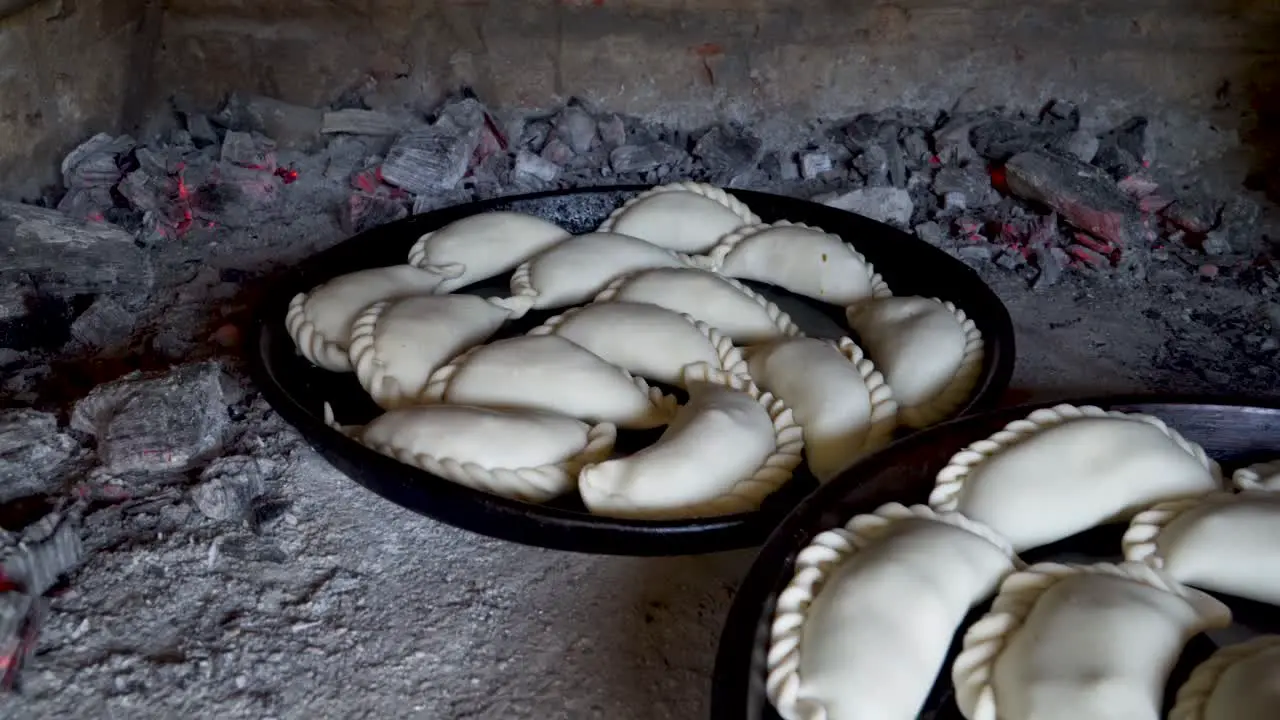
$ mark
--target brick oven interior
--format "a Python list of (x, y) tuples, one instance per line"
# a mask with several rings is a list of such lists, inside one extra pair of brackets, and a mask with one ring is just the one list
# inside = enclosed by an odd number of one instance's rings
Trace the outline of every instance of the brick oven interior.
[[(52, 595), (15, 693), (0, 698), (3, 717), (155, 717), (690, 718), (706, 716), (708, 678), (724, 613), (752, 552), (655, 559), (575, 555), (498, 542), (428, 521), (357, 488), (308, 448), (251, 386), (236, 352), (256, 296), (288, 265), (364, 229), (411, 214), (475, 199), (550, 188), (692, 179), (819, 200), (897, 225), (972, 265), (1006, 302), (1017, 330), (1018, 362), (1009, 402), (1139, 390), (1274, 395), (1280, 387), (1280, 40), (1280, 4), (1266, 0), (1149, 0), (1028, 3), (1011, 0), (907, 0), (855, 3), (832, 0), (255, 0), (0, 0), (0, 409), (0, 527), (14, 531), (51, 509), (48, 498), (93, 497), (80, 529), (85, 556)], [(464, 159), (465, 170), (396, 180), (397, 143), (405, 132), (434, 122), (459, 129), (438, 152)], [(103, 447), (92, 418), (133, 404), (133, 453)], [(0, 648), (12, 655), (28, 598), (0, 589)]]

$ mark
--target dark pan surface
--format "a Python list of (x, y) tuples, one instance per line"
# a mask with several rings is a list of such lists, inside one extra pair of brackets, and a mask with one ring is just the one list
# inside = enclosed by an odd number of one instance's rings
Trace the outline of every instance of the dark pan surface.
[[(770, 624), (778, 595), (793, 577), (795, 555), (820, 532), (839, 527), (855, 515), (871, 512), (884, 503), (897, 501), (908, 505), (927, 502), (934, 478), (955, 452), (1039, 408), (1054, 406), (1056, 402), (1010, 408), (953, 421), (919, 432), (868, 458), (806, 498), (770, 536), (738, 590), (722, 632), (713, 677), (711, 715), (715, 720), (781, 720), (765, 695), (765, 664)], [(1280, 402), (1258, 406), (1245, 399), (1140, 396), (1070, 401), (1076, 405), (1093, 405), (1118, 411), (1143, 413), (1158, 416), (1189, 439), (1202, 445), (1228, 475), (1236, 468), (1273, 457), (1280, 452)], [(1029, 564), (1050, 559), (1083, 562), (1116, 560), (1124, 526), (1106, 526), (1020, 555)], [(1231, 607), (1237, 623), (1264, 632), (1280, 632), (1280, 615), (1275, 608), (1223, 595), (1217, 596)], [(1168, 684), (1171, 694), (1195, 665), (1207, 658), (1215, 646), (1207, 637), (1199, 636), (1187, 647)], [(938, 713), (921, 715), (936, 720), (963, 720), (950, 694), (949, 676), (944, 671), (926, 709)], [(988, 608), (980, 606), (970, 616), (969, 623)], [(885, 662), (892, 662), (892, 649), (886, 649)], [(959, 648), (953, 644), (952, 658)]]
[[(323, 425), (322, 403), (330, 402), (340, 423), (363, 424), (380, 413), (351, 374), (335, 374), (316, 368), (298, 354), (283, 325), (291, 297), (337, 276), (362, 269), (404, 263), (415, 239), (462, 217), (493, 210), (512, 210), (544, 217), (576, 234), (591, 231), (621, 203), (649, 186), (622, 187), (542, 193), (462, 205), (407, 218), (363, 233), (309, 259), (276, 283), (257, 311), (247, 350), (256, 382), (270, 404), (332, 464), (361, 485), (395, 503), (448, 524), (506, 540), (551, 548), (608, 554), (663, 555), (703, 553), (757, 545), (816, 483), (805, 471), (767, 500), (761, 511), (694, 521), (618, 520), (589, 515), (575, 496), (541, 506), (507, 499), (438, 478), (374, 452)], [(984, 334), (986, 360), (978, 386), (964, 414), (993, 406), (1009, 382), (1014, 362), (1013, 331), (1008, 313), (993, 292), (968, 267), (927, 243), (870, 219), (806, 201), (756, 192), (732, 191), (768, 223), (783, 219), (810, 224), (840, 235), (868, 257), (897, 294), (937, 297), (953, 302), (971, 317)], [(826, 338), (848, 333), (842, 310), (757, 284), (758, 288), (785, 309), (808, 334)], [(495, 338), (522, 334), (558, 312), (536, 311), (504, 328)], [(510, 273), (459, 291), (485, 295), (506, 295)], [(658, 436), (619, 433), (620, 450), (639, 448)]]

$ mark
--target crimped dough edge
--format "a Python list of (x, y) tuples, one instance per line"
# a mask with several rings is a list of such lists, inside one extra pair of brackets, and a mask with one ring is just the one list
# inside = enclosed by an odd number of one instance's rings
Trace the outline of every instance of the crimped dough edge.
[(748, 206), (730, 193), (721, 188), (708, 184), (689, 181), (683, 181), (657, 186), (643, 192), (625, 202), (610, 214), (597, 229), (598, 232), (610, 232), (622, 215), (637, 204), (655, 195), (670, 192), (687, 192), (706, 197), (726, 207), (739, 217), (746, 224), (757, 224), (761, 222), (761, 218), (750, 210)]
[(285, 321), (286, 327), (300, 354), (316, 366), (335, 372), (346, 372), (352, 369), (346, 346), (338, 342), (324, 337), (307, 314), (306, 304), (309, 297), (308, 293), (302, 292), (293, 297), (288, 308)]
[(1207, 704), (1223, 675), (1235, 665), (1249, 660), (1257, 655), (1280, 647), (1280, 635), (1265, 635), (1239, 644), (1223, 647), (1194, 669), (1188, 679), (1177, 692), (1174, 705), (1167, 720), (1204, 720)]
[(1164, 560), (1159, 551), (1159, 537), (1167, 527), (1188, 512), (1201, 509), (1211, 505), (1227, 505), (1247, 499), (1247, 495), (1232, 493), (1224, 491), (1213, 491), (1198, 497), (1184, 498), (1157, 503), (1133, 517), (1122, 539), (1123, 555), (1127, 561), (1145, 563), (1157, 569), (1163, 569)]
[[(964, 311), (951, 302), (932, 297), (927, 299), (940, 304), (949, 311), (956, 320), (965, 336), (965, 346), (961, 360), (945, 388), (927, 402), (913, 406), (900, 406), (900, 424), (917, 429), (923, 428), (943, 420), (960, 408), (968, 401), (982, 371), (985, 352), (982, 332)], [(859, 308), (880, 298), (873, 298), (846, 307), (846, 321), (856, 333), (857, 328), (853, 320)]]
[(325, 402), (325, 420), (326, 424), (371, 449), (405, 464), (468, 487), (519, 500), (535, 503), (544, 502), (567, 492), (575, 486), (578, 474), (583, 466), (604, 460), (611, 454), (616, 440), (616, 427), (608, 422), (590, 426), (586, 443), (580, 452), (560, 463), (528, 468), (487, 468), (475, 463), (465, 463), (449, 458), (441, 458), (424, 453), (413, 453), (386, 443), (369, 444), (360, 439), (360, 428), (339, 426), (334, 420), (331, 407)]
[(1276, 491), (1276, 488), (1269, 487), (1266, 483), (1268, 479), (1280, 476), (1280, 458), (1272, 461), (1256, 464), (1236, 470), (1233, 474), (1231, 480), (1233, 486), (1241, 490)]
[[(428, 403), (438, 403), (445, 402), (444, 397), (455, 375), (475, 353), (492, 346), (483, 344), (467, 350), (433, 372), (429, 377), (426, 386), (417, 400)], [(666, 423), (674, 415), (678, 408), (677, 398), (673, 395), (664, 394), (660, 388), (651, 385), (644, 379), (616, 366), (611, 366), (631, 381), (633, 385), (647, 397), (652, 408)]]
[[(687, 314), (668, 310), (667, 311), (679, 316), (695, 327), (715, 350), (718, 362), (717, 369), (730, 373), (749, 376), (747, 365), (741, 349), (734, 345), (732, 340), (710, 325)], [(542, 324), (529, 331), (527, 335), (543, 335), (558, 334), (559, 329), (566, 321), (598, 304), (594, 303), (572, 308), (549, 318)]]
[(1153, 426), (1171, 439), (1182, 450), (1189, 454), (1205, 467), (1220, 485), (1222, 479), (1221, 470), (1217, 463), (1208, 456), (1200, 445), (1190, 441), (1158, 418), (1149, 415), (1104, 410), (1095, 406), (1079, 406), (1061, 404), (1048, 408), (1037, 409), (1024, 418), (1013, 421), (989, 437), (972, 443), (954, 455), (937, 475), (934, 488), (929, 497), (929, 505), (940, 511), (952, 511), (957, 509), (964, 484), (975, 469), (1006, 448), (1040, 432), (1073, 420), (1085, 418), (1115, 418), (1141, 421)]
[(994, 665), (1006, 647), (1008, 638), (1021, 629), (1040, 598), (1048, 589), (1068, 578), (1093, 574), (1131, 580), (1185, 599), (1195, 608), (1205, 629), (1230, 625), (1231, 613), (1227, 607), (1210, 596), (1182, 585), (1160, 571), (1141, 563), (1099, 563), (1087, 565), (1049, 562), (1037, 564), (1011, 575), (1004, 580), (989, 612), (972, 625), (965, 633), (961, 651), (953, 664), (951, 673), (957, 703), (968, 720), (999, 720), (993, 683)]
[(784, 220), (767, 224), (762, 223), (744, 226), (724, 236), (719, 243), (704, 255), (694, 256), (694, 260), (698, 267), (718, 272), (730, 254), (746, 241), (759, 234), (772, 229), (784, 227), (795, 227), (814, 231), (831, 237), (844, 246), (866, 268), (872, 294), (868, 299), (876, 299), (893, 296), (889, 286), (862, 253), (838, 235), (812, 225)]
[(794, 577), (780, 594), (771, 627), (766, 664), (766, 694), (784, 720), (814, 720), (822, 715), (811, 714), (813, 703), (799, 699), (801, 680), (799, 669), (803, 631), (811, 605), (839, 566), (859, 551), (883, 539), (903, 520), (924, 520), (942, 523), (971, 533), (989, 542), (1010, 558), (1015, 568), (1024, 567), (1009, 542), (989, 527), (957, 513), (939, 513), (925, 505), (906, 506), (895, 501), (881, 506), (871, 513), (854, 516), (842, 527), (820, 533), (796, 556)]
[[(804, 337), (805, 335), (791, 317), (774, 303), (737, 280), (702, 268), (690, 268), (701, 270), (728, 284), (754, 301), (766, 312), (770, 320), (784, 336), (795, 337)], [(614, 280), (590, 302), (595, 303), (615, 301), (623, 289), (629, 282), (640, 274), (654, 270), (650, 269), (622, 275)]]

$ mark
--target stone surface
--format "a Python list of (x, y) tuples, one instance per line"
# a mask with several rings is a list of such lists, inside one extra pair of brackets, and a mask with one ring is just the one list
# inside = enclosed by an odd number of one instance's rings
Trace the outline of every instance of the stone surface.
[(102, 464), (111, 472), (184, 470), (198, 465), (216, 453), (221, 447), (228, 420), (222, 368), (219, 363), (199, 363), (180, 367), (171, 372), (152, 376), (131, 375), (95, 389), (91, 394), (76, 404), (71, 422), (72, 428), (95, 436)]
[(59, 431), (57, 418), (52, 414), (29, 409), (0, 410), (0, 503), (35, 494), (49, 493), (57, 490), (63, 479), (63, 474), (80, 453), (80, 446), (73, 438)]

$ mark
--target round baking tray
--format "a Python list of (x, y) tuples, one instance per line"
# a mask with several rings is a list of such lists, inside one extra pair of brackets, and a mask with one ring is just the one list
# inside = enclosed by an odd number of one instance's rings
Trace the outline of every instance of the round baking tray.
[[(410, 246), (423, 234), (470, 215), (495, 210), (513, 210), (543, 217), (576, 234), (592, 231), (622, 202), (651, 186), (614, 187), (538, 193), (455, 206), (403, 219), (362, 233), (308, 259), (274, 283), (259, 307), (245, 347), (255, 381), (269, 403), (330, 463), (364, 487), (405, 508), (458, 527), (505, 540), (558, 549), (622, 555), (669, 555), (703, 553), (758, 545), (795, 504), (818, 485), (805, 471), (767, 499), (760, 511), (688, 521), (652, 521), (612, 519), (589, 514), (575, 496), (540, 505), (508, 499), (444, 480), (368, 449), (323, 424), (323, 403), (330, 402), (342, 424), (361, 424), (381, 413), (351, 374), (336, 374), (317, 368), (298, 354), (283, 322), (291, 298), (334, 277), (361, 269), (405, 263)], [(957, 415), (993, 406), (1007, 386), (1014, 365), (1014, 341), (1010, 316), (995, 294), (964, 264), (916, 238), (868, 218), (802, 200), (736, 189), (733, 193), (767, 222), (785, 219), (816, 226), (839, 235), (869, 258), (896, 294), (938, 297), (963, 309), (985, 335), (985, 365), (969, 402)], [(787, 310), (806, 333), (816, 336), (850, 335), (841, 310), (764, 285), (749, 283)], [(523, 334), (559, 311), (535, 311), (503, 328), (494, 339)], [(506, 295), (509, 273), (458, 291), (486, 295)], [(620, 432), (620, 449), (629, 449)]]
[[(916, 433), (867, 458), (804, 499), (768, 539), (736, 593), (721, 636), (712, 679), (711, 716), (715, 720), (781, 720), (765, 694), (766, 664), (770, 626), (778, 595), (793, 578), (795, 557), (818, 533), (841, 526), (855, 515), (869, 513), (889, 501), (908, 505), (926, 503), (936, 475), (957, 451), (1037, 409), (1060, 404), (1053, 402), (1009, 408), (951, 421)], [(1093, 405), (1112, 410), (1150, 414), (1163, 420), (1190, 440), (1201, 444), (1209, 455), (1220, 462), (1226, 476), (1239, 467), (1280, 455), (1280, 400), (1258, 405), (1257, 400), (1190, 396), (1115, 396), (1104, 398), (1064, 401), (1074, 405)], [(1117, 561), (1124, 523), (1101, 527), (1019, 555), (1028, 564), (1060, 558), (1075, 562)], [(1213, 593), (1231, 607), (1237, 623), (1262, 632), (1280, 632), (1280, 619), (1272, 606)], [(949, 668), (963, 633), (959, 634), (922, 716), (937, 720), (963, 720), (951, 694)], [(1166, 712), (1172, 693), (1191, 670), (1213, 652), (1214, 642), (1198, 635), (1187, 647), (1167, 686)], [(883, 662), (892, 662), (892, 648), (885, 648)], [(978, 607), (966, 622), (972, 621), (986, 607)]]

